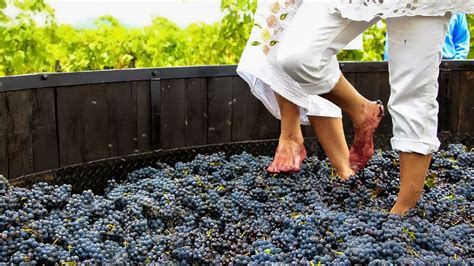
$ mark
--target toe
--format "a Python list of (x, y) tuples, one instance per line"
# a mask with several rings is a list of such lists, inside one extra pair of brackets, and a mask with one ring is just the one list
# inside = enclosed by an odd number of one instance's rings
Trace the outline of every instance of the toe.
[(266, 168), (266, 171), (270, 173), (274, 173), (273, 167), (271, 166), (270, 166)]
[(280, 167), (281, 171), (285, 173), (290, 171), (291, 169), (288, 165), (284, 165)]
[(294, 166), (293, 164), (291, 171), (294, 172), (299, 172), (300, 170), (300, 165), (299, 164), (295, 164)]
[(301, 159), (299, 157), (295, 157), (297, 158), (294, 158), (292, 166), (292, 171), (299, 171), (300, 169), (301, 163)]
[(273, 173), (278, 173), (277, 170), (277, 169), (273, 163), (272, 163), (267, 169), (268, 172)]

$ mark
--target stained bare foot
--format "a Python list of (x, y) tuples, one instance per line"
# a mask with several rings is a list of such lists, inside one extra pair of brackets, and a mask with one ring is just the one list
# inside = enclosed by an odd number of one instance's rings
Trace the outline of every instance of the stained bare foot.
[(299, 171), (304, 160), (306, 156), (306, 150), (303, 143), (303, 140), (296, 140), (280, 137), (278, 147), (276, 151), (274, 159), (271, 165), (267, 169), (268, 172), (273, 173), (294, 173)]
[(384, 115), (384, 108), (381, 102), (377, 101), (378, 102), (373, 102), (365, 107), (364, 114), (365, 117), (359, 125), (355, 125), (355, 131), (353, 144), (351, 146), (349, 159), (351, 168), (355, 171), (358, 171), (364, 168), (374, 153), (374, 146), (373, 135), (380, 122)]

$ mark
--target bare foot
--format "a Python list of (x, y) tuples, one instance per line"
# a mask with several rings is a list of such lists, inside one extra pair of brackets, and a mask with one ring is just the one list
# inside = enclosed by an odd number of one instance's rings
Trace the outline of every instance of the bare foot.
[(412, 207), (407, 206), (403, 206), (403, 205), (396, 202), (396, 203), (392, 208), (390, 212), (391, 214), (395, 214), (402, 215), (409, 211)]
[(306, 157), (306, 150), (303, 143), (303, 140), (296, 140), (280, 137), (278, 147), (276, 151), (274, 159), (271, 165), (267, 169), (268, 172), (273, 173), (294, 173), (299, 171), (302, 163)]
[(411, 209), (416, 207), (417, 203), (420, 199), (422, 194), (422, 188), (421, 186), (421, 190), (416, 188), (419, 188), (412, 185), (414, 184), (412, 183), (403, 182), (401, 185), (400, 191), (397, 197), (397, 199), (395, 203), (390, 212), (390, 213), (395, 214), (404, 214), (410, 210)]
[(354, 140), (351, 146), (349, 159), (351, 168), (355, 171), (358, 171), (364, 168), (374, 153), (374, 146), (373, 135), (380, 122), (384, 115), (384, 108), (381, 102), (377, 101), (378, 102), (373, 102), (366, 106), (364, 112), (364, 118), (360, 124), (354, 126), (355, 133), (354, 134)]
[(355, 175), (355, 171), (350, 168), (342, 170), (338, 170), (338, 174), (341, 179), (344, 180), (348, 180), (350, 177)]

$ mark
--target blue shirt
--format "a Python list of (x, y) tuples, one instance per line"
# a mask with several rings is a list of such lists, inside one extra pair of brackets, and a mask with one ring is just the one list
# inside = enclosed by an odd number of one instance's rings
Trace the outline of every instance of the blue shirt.
[[(459, 13), (455, 15), (454, 14), (450, 22), (443, 49), (443, 59), (467, 59), (469, 53), (470, 47), (470, 34), (467, 21), (466, 15), (463, 13)], [(385, 44), (384, 60), (388, 61), (389, 57), (388, 52), (388, 41), (386, 41)], [(386, 40), (388, 39), (386, 35)]]

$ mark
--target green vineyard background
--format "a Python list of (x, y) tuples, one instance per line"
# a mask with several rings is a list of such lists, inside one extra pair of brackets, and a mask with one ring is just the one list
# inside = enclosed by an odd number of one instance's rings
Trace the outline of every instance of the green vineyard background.
[[(253, 13), (256, 7), (256, 0), (221, 0), (221, 8), (226, 14), (221, 21), (213, 24), (195, 23), (183, 29), (165, 18), (158, 17), (154, 18), (151, 25), (141, 28), (127, 28), (112, 16), (99, 17), (95, 22), (96, 27), (89, 29), (77, 29), (70, 25), (58, 24), (55, 19), (54, 10), (42, 0), (0, 0), (0, 61), (0, 76), (46, 72), (66, 72), (91, 70), (179, 66), (237, 64), (253, 25)], [(364, 35), (364, 50), (356, 51), (342, 51), (338, 56), (340, 60), (361, 61), (373, 61), (382, 60), (384, 43), (385, 27), (373, 26)], [(9, 6), (14, 6), (22, 11), (15, 17), (8, 17), (4, 11)], [(470, 25), (474, 25), (474, 16), (469, 16)], [(471, 26), (471, 35), (474, 36), (474, 26)], [(474, 58), (474, 52), (471, 51), (470, 58)], [(38, 24), (38, 17), (43, 19)]]

